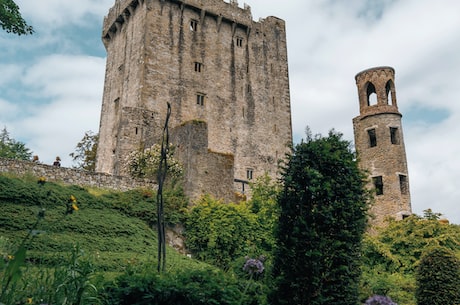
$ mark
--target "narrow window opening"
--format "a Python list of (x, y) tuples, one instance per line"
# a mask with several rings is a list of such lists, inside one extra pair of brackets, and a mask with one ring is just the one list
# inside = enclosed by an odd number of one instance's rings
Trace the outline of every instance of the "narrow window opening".
[(252, 180), (253, 178), (253, 169), (247, 169), (247, 180)]
[(195, 72), (199, 72), (199, 74), (202, 70), (202, 63), (198, 62), (195, 62)]
[(236, 39), (236, 43), (237, 47), (242, 47), (243, 45), (243, 38), (241, 37), (237, 37)]
[(376, 131), (375, 129), (370, 129), (366, 132), (368, 132), (369, 142), (369, 146), (371, 147), (373, 147), (377, 146)]
[(383, 195), (383, 181), (382, 176), (377, 176), (372, 178), (376, 194), (377, 195)]
[(367, 100), (368, 106), (378, 105), (377, 104), (377, 96), (375, 87), (372, 83), (368, 83), (367, 88)]
[(198, 21), (193, 19), (193, 20), (190, 21), (190, 30), (196, 32), (198, 28)]
[(203, 106), (204, 104), (205, 95), (201, 93), (198, 93), (196, 96), (197, 105)]
[(399, 135), (399, 131), (397, 127), (390, 127), (390, 132), (391, 144), (399, 145), (400, 143)]
[(407, 176), (405, 175), (399, 175), (399, 179), (401, 194), (405, 195), (408, 194), (408, 185)]
[(135, 135), (139, 134), (138, 133), (138, 127), (135, 127)]
[(391, 88), (392, 88), (392, 84), (391, 80), (387, 82), (385, 87), (386, 89), (387, 100), (387, 104), (391, 104), (391, 105), (395, 104), (393, 102), (393, 98)]

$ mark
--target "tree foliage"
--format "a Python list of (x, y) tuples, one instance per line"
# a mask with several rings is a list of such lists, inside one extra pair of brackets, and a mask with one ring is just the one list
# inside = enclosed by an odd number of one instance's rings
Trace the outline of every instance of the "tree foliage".
[(96, 134), (91, 131), (87, 131), (81, 141), (76, 145), (75, 152), (68, 154), (76, 164), (75, 168), (83, 169), (90, 171), (95, 171), (97, 150), (99, 138), (99, 134)]
[(431, 304), (436, 305), (455, 305), (460, 304), (460, 260), (452, 251), (444, 247), (436, 247), (426, 251), (421, 258), (416, 274), (417, 286), (416, 293), (417, 305)]
[(369, 194), (365, 189), (364, 175), (359, 169), (355, 156), (351, 151), (349, 142), (343, 140), (341, 134), (331, 131), (327, 137), (308, 135), (307, 139), (294, 147), (283, 174), (284, 184), (279, 201), (281, 209), (277, 234), (277, 248), (274, 265), (274, 275), (277, 279), (276, 288), (271, 298), (273, 304), (341, 304), (346, 305), (358, 303), (359, 261), (361, 241), (366, 225)]
[(200, 199), (190, 212), (185, 223), (186, 231), (186, 246), (194, 255), (198, 259), (203, 260), (225, 269), (229, 267), (230, 263), (237, 258), (246, 256), (255, 243), (257, 236), (257, 223), (255, 214), (251, 213), (245, 204), (224, 203), (206, 195)]
[(4, 158), (22, 160), (31, 160), (32, 153), (29, 148), (27, 148), (25, 144), (10, 137), (9, 133), (5, 126), (0, 133), (0, 157)]
[(19, 7), (13, 0), (0, 0), (0, 25), (6, 32), (15, 34), (19, 35), (23, 35), (32, 34), (34, 31), (32, 26), (29, 26), (23, 18), (20, 12)]
[(455, 252), (460, 256), (460, 226), (448, 223), (440, 218), (440, 214), (434, 213), (430, 210), (426, 210), (423, 217), (414, 214), (404, 220), (398, 221), (391, 220), (386, 227), (381, 228), (375, 235), (366, 234), (363, 245), (363, 275), (361, 283), (362, 301), (374, 294), (388, 295), (399, 304), (415, 304), (415, 272), (423, 252), (434, 247), (441, 247)]

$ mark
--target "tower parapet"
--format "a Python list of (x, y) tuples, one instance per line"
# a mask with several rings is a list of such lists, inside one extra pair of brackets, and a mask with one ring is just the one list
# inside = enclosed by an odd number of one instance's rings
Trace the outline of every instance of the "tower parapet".
[(369, 173), (369, 187), (375, 191), (375, 202), (371, 209), (374, 218), (373, 223), (377, 225), (383, 225), (386, 217), (401, 219), (411, 213), (411, 207), (408, 172), (401, 120), (402, 116), (398, 109), (394, 82), (394, 69), (390, 67), (376, 67), (359, 72), (355, 78), (358, 91), (360, 115), (353, 119), (353, 123), (355, 138), (355, 145), (360, 166)]
[[(250, 6), (245, 4), (243, 9), (238, 6), (238, 1), (232, 0), (228, 3), (221, 0), (161, 0), (179, 5), (182, 10), (186, 8), (200, 12), (202, 20), (205, 15), (212, 16), (220, 22), (230, 22), (249, 29), (252, 23), (252, 16)], [(149, 1), (143, 0), (116, 0), (115, 4), (109, 11), (108, 15), (104, 18), (102, 35), (104, 43), (119, 31), (121, 27), (124, 23), (129, 21), (130, 15), (131, 17), (137, 7), (145, 4), (149, 7)]]

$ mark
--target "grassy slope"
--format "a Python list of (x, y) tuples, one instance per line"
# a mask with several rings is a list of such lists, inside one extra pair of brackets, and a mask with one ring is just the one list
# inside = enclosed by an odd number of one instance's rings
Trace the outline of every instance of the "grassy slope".
[[(36, 177), (29, 177), (17, 178), (0, 175), (0, 238), (7, 239), (9, 244), (19, 244), (33, 227), (39, 212), (42, 208), (46, 209), (45, 216), (39, 223), (34, 231), (33, 237), (27, 244), (29, 261), (47, 265), (55, 265), (61, 261), (63, 256), (67, 256), (71, 248), (78, 244), (100, 271), (118, 272), (124, 270), (129, 265), (150, 262), (155, 263), (157, 259), (157, 241), (156, 234), (152, 227), (151, 221), (155, 218), (155, 203), (151, 192), (147, 190), (139, 190), (127, 192), (111, 192), (100, 190), (90, 190), (75, 186), (64, 186), (55, 183), (47, 182), (43, 185), (38, 185)], [(168, 268), (180, 268), (185, 264), (196, 264), (168, 247), (167, 256)], [(76, 197), (79, 210), (66, 215), (67, 203), (71, 195)], [(0, 244), (0, 255), (9, 254), (14, 250)]]

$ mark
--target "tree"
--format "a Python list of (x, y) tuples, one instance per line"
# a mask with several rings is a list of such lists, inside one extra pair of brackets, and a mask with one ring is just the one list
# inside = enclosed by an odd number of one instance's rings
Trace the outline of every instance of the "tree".
[(74, 152), (69, 154), (73, 161), (77, 163), (77, 165), (73, 167), (90, 171), (95, 171), (96, 159), (97, 150), (99, 137), (99, 134), (95, 134), (91, 131), (87, 131), (81, 141), (77, 145)]
[(0, 0), (0, 25), (2, 29), (9, 33), (20, 35), (25, 35), (34, 33), (33, 27), (28, 25), (24, 19), (23, 19), (18, 6), (13, 0)]
[(417, 304), (422, 305), (430, 304), (437, 305), (455, 305), (460, 304), (460, 261), (452, 251), (444, 247), (435, 247), (425, 252), (420, 261), (416, 274), (416, 279), (417, 283), (416, 294)]
[(15, 140), (10, 137), (9, 133), (5, 126), (0, 134), (0, 157), (10, 159), (27, 160), (31, 160), (32, 153), (29, 148), (26, 147), (24, 143)]
[(365, 189), (365, 176), (360, 170), (349, 142), (342, 139), (342, 135), (332, 130), (327, 137), (307, 135), (307, 139), (294, 147), (283, 171), (284, 185), (279, 200), (281, 210), (278, 227), (276, 234), (278, 247), (276, 251), (273, 272), (276, 282), (274, 292), (270, 297), (272, 304), (307, 304), (311, 305), (328, 304), (344, 305), (358, 304), (358, 290), (361, 241), (366, 228), (369, 193)]

